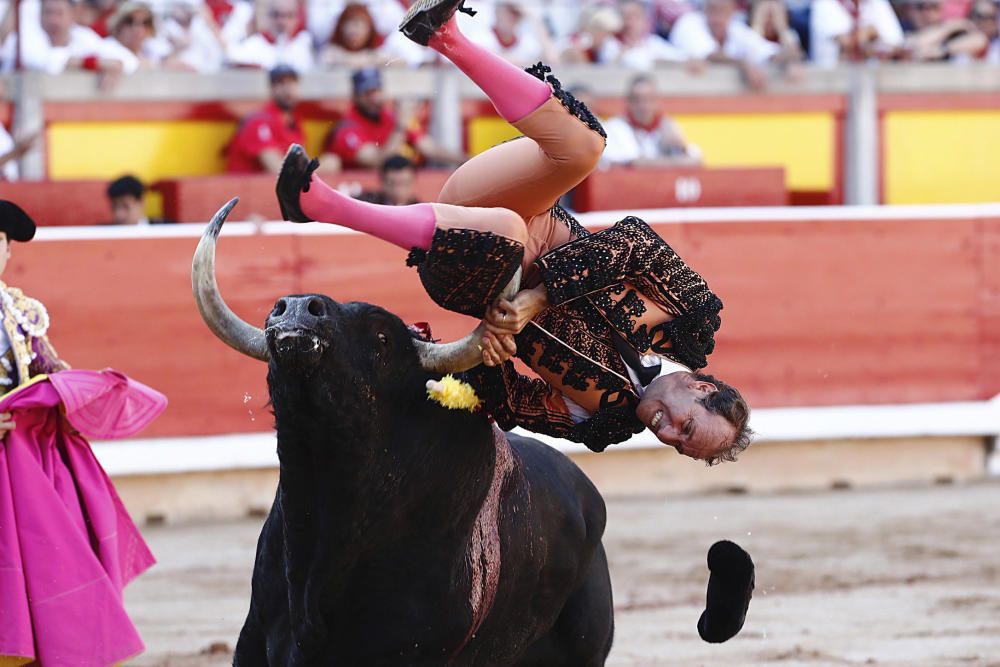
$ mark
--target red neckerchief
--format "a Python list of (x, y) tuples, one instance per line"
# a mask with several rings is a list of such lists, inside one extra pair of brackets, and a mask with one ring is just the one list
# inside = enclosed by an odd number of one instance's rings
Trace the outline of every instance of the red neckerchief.
[(658, 130), (662, 123), (663, 115), (657, 115), (653, 122), (648, 124), (643, 124), (637, 121), (631, 113), (630, 111), (626, 110), (626, 116), (630, 125), (635, 129), (651, 132)]
[(207, 4), (214, 18), (219, 25), (222, 25), (232, 12), (234, 7), (233, 3), (229, 0), (208, 0)]
[[(273, 45), (277, 43), (279, 37), (275, 35), (270, 31), (263, 31), (259, 33), (268, 43)], [(295, 39), (298, 35), (304, 31), (304, 27), (300, 24), (295, 27), (293, 32), (288, 36), (287, 41), (289, 42)]]
[(501, 47), (505, 49), (509, 49), (516, 45), (518, 41), (517, 35), (515, 35), (508, 40), (503, 39), (500, 34), (494, 26), (492, 30), (497, 40)]

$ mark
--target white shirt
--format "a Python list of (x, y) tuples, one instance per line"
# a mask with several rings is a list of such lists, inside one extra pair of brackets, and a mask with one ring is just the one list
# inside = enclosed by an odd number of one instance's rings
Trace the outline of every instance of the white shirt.
[[(839, 0), (815, 0), (812, 6), (810, 21), (812, 59), (816, 66), (830, 68), (836, 66), (840, 58), (840, 46), (837, 39), (851, 31), (854, 27), (853, 17)], [(873, 27), (879, 36), (879, 42), (886, 47), (896, 47), (902, 45), (905, 36), (889, 0), (860, 0), (859, 15), (858, 19), (861, 27)]]
[[(12, 160), (0, 167), (0, 181), (16, 181), (19, 177), (18, 165), (16, 160)], [(12, 137), (7, 131), (1, 123), (0, 125), (0, 158), (6, 155), (14, 149), (15, 143)]]
[(628, 68), (647, 71), (652, 69), (659, 62), (677, 62), (686, 60), (686, 54), (663, 38), (655, 34), (650, 34), (640, 42), (631, 46), (623, 45), (620, 56), (620, 63)]
[[(331, 37), (338, 20), (348, 0), (308, 0), (307, 9), (307, 28), (318, 44), (326, 44)], [(375, 24), (376, 32), (386, 37), (397, 31), (398, 25), (407, 11), (398, 0), (363, 0), (363, 4), (367, 6)]]
[[(92, 56), (110, 59), (122, 59), (119, 53), (109, 48), (98, 34), (89, 28), (75, 24), (70, 30), (69, 43), (65, 46), (53, 46), (47, 34), (40, 30), (27, 30), (23, 32), (22, 64), (24, 68), (52, 74), (62, 73), (71, 59), (80, 59)], [(12, 32), (4, 44), (5, 66), (13, 53), (15, 36)], [(14, 66), (11, 60), (10, 67)]]
[[(660, 364), (661, 368), (657, 376), (646, 385), (641, 385), (637, 374), (626, 364), (629, 377), (638, 396), (642, 398), (647, 388), (657, 379), (679, 372), (693, 372), (689, 368), (659, 355), (643, 355), (640, 359), (640, 363), (645, 367), (652, 367)], [(562, 395), (574, 423), (581, 423), (592, 417), (591, 413), (568, 397)]]
[(1000, 39), (995, 39), (990, 45), (986, 55), (984, 59), (987, 63), (995, 65), (1000, 65)]
[[(141, 67), (141, 61), (137, 56), (114, 37), (110, 36), (103, 40), (104, 44), (103, 53), (105, 57), (121, 61), (123, 65), (123, 73), (130, 74), (136, 72)], [(163, 61), (170, 53), (170, 46), (155, 37), (144, 41), (141, 49), (142, 57), (152, 64), (156, 65)]]
[(525, 66), (533, 64), (543, 59), (542, 48), (541, 44), (532, 32), (531, 28), (522, 20), (516, 41), (510, 47), (502, 44), (493, 30), (488, 31), (476, 42), (481, 46), (513, 63)]
[(172, 19), (166, 20), (162, 26), (161, 33), (168, 43), (172, 40), (188, 45), (177, 53), (177, 58), (194, 71), (200, 73), (210, 73), (218, 71), (222, 66), (224, 58), (224, 52), (223, 48), (201, 15), (195, 15), (187, 28)]
[[(640, 159), (653, 159), (672, 155), (670, 151), (664, 150), (662, 133), (660, 127), (650, 130), (634, 127), (626, 116), (617, 116), (603, 123), (607, 136), (606, 148), (601, 158), (601, 166), (628, 165)], [(700, 150), (694, 146), (688, 146), (684, 154), (694, 157), (700, 155)], [(663, 117), (660, 123), (673, 123), (669, 118)]]
[(288, 65), (300, 73), (308, 72), (313, 69), (315, 63), (312, 46), (312, 37), (308, 31), (303, 30), (290, 38), (283, 36), (273, 43), (259, 33), (252, 35), (237, 45), (229, 49), (228, 59), (231, 64), (242, 66), (258, 67), (265, 70), (269, 70), (280, 64)]
[[(756, 65), (763, 64), (779, 52), (780, 47), (766, 39), (740, 20), (734, 16), (727, 29), (726, 38), (721, 50), (726, 57), (739, 61), (746, 61)], [(704, 14), (700, 12), (687, 12), (677, 20), (670, 34), (670, 42), (690, 59), (704, 60), (719, 50), (719, 46), (711, 34)]]

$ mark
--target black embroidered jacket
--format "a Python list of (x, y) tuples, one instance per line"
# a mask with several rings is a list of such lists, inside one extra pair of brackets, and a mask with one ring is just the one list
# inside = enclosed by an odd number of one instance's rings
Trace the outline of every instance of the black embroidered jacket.
[[(576, 425), (560, 399), (561, 388), (541, 380), (519, 375), (511, 361), (498, 368), (480, 367), (469, 373), (470, 380), (479, 387), (488, 408), (503, 429), (519, 427), (581, 443), (595, 451), (602, 451), (610, 444), (621, 442), (645, 428), (634, 413), (639, 399), (623, 361), (611, 341), (614, 329), (641, 355), (653, 352), (697, 370), (705, 366), (714, 346), (714, 333), (719, 329), (722, 304), (696, 272), (689, 268), (673, 249), (642, 220), (631, 216), (604, 230), (590, 234), (558, 207), (552, 213), (569, 225), (576, 238), (539, 258), (536, 263), (548, 293), (549, 306), (517, 337), (518, 356), (530, 366), (560, 377), (563, 387), (583, 392), (600, 392), (600, 408), (587, 420)], [(672, 319), (655, 326), (637, 325), (636, 319), (645, 313), (650, 300), (672, 315)]]

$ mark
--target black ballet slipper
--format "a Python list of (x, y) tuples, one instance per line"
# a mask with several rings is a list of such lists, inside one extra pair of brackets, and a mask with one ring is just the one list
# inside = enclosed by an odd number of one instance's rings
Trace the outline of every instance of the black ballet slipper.
[(722, 643), (734, 637), (743, 627), (754, 588), (755, 572), (753, 561), (747, 552), (731, 541), (718, 541), (710, 548), (707, 558), (710, 575), (707, 591), (706, 608), (698, 621), (698, 632), (703, 640), (710, 643)]

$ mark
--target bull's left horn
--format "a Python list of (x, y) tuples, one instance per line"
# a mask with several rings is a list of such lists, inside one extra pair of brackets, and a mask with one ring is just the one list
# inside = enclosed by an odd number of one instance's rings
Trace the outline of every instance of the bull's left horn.
[(192, 265), (192, 285), (194, 297), (204, 322), (219, 339), (237, 351), (252, 358), (267, 362), (270, 358), (264, 333), (261, 329), (248, 324), (235, 315), (222, 298), (218, 288), (215, 273), (215, 253), (217, 238), (226, 219), (239, 200), (237, 196), (220, 209), (211, 220), (195, 252)]
[[(438, 373), (447, 373), (464, 372), (482, 364), (482, 342), (486, 329), (484, 324), (480, 323), (475, 330), (460, 340), (446, 344), (433, 344), (418, 340), (414, 341), (420, 357), (422, 367), (429, 372)], [(519, 267), (511, 280), (501, 293), (500, 297), (511, 300), (519, 291), (522, 272)]]

